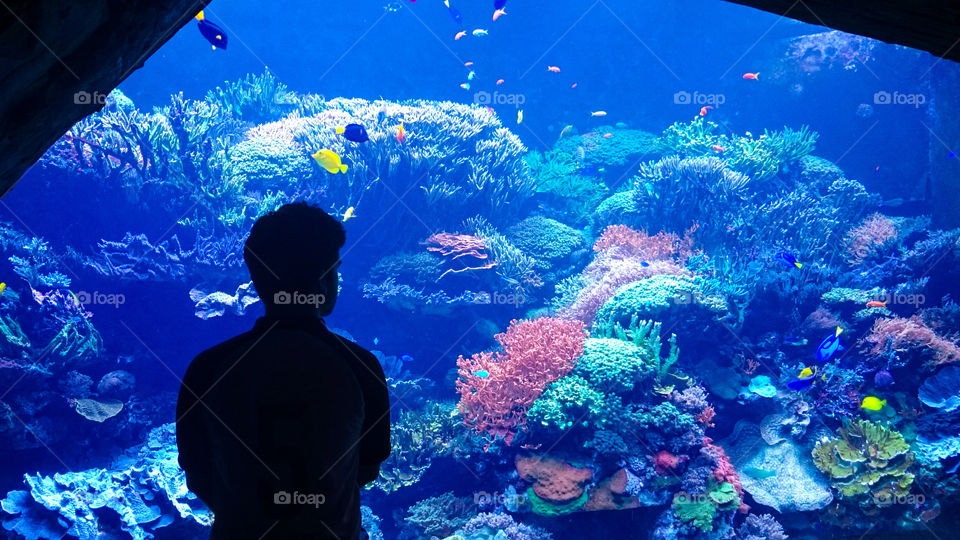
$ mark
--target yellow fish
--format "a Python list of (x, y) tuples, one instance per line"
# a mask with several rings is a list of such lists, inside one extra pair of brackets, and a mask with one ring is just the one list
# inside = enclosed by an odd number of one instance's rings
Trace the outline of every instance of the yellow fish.
[(874, 396), (868, 396), (863, 399), (860, 407), (867, 410), (874, 411), (879, 411), (886, 405), (887, 401), (885, 400), (881, 400)]
[(523, 121), (524, 115), (523, 110), (519, 110), (517, 116), (517, 123), (518, 125), (522, 123)]
[(355, 209), (352, 205), (344, 212), (343, 216), (342, 221), (345, 222), (355, 217)]
[(323, 168), (332, 174), (344, 173), (348, 170), (348, 166), (342, 163), (339, 155), (328, 149), (322, 149), (312, 155), (312, 158)]
[(816, 367), (812, 368), (810, 367), (806, 367), (799, 373), (798, 378), (801, 379), (807, 379), (813, 377), (816, 373)]
[(0, 282), (0, 295), (2, 295), (6, 288), (6, 283), (4, 282)]

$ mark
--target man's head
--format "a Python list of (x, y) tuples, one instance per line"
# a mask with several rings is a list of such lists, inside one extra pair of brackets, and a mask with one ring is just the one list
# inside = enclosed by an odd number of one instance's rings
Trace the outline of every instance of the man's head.
[(255, 287), (269, 314), (289, 314), (326, 316), (332, 311), (337, 297), (338, 285), (339, 250), (345, 243), (345, 230), (337, 220), (319, 208), (300, 202), (285, 205), (259, 218), (254, 225), (244, 247), (244, 257)]

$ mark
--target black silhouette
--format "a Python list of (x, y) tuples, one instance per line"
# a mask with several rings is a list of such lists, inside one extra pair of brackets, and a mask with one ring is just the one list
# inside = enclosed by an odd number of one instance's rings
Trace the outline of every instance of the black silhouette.
[(253, 329), (199, 354), (192, 362), (184, 377), (177, 405), (177, 439), (180, 465), (185, 469), (188, 487), (215, 513), (211, 539), (355, 539), (361, 537), (359, 489), (378, 477), (380, 463), (390, 455), (389, 403), (384, 375), (377, 359), (365, 349), (329, 331), (322, 318), (331, 312), (337, 299), (339, 251), (346, 241), (342, 224), (321, 209), (301, 203), (287, 205), (257, 220), (245, 245), (244, 257), (266, 312)]

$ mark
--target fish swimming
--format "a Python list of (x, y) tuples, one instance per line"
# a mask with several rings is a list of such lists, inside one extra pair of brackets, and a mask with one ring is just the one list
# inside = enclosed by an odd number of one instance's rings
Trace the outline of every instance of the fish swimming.
[(782, 251), (777, 253), (775, 257), (777, 260), (779, 262), (786, 267), (795, 267), (799, 269), (803, 267), (802, 263), (799, 263), (794, 255), (788, 252)]
[(328, 149), (322, 149), (311, 156), (320, 166), (332, 174), (344, 173), (348, 170), (348, 166), (342, 163), (339, 155)]
[(862, 401), (860, 407), (863, 409), (876, 412), (881, 410), (885, 406), (887, 402), (886, 400), (881, 400), (874, 396), (866, 396)]
[(361, 143), (369, 141), (369, 136), (364, 126), (357, 124), (350, 124), (346, 126), (336, 128), (336, 133), (344, 136), (344, 138), (353, 142)]
[(355, 208), (351, 205), (344, 213), (342, 219), (344, 223), (351, 219), (355, 217)]
[(213, 49), (221, 48), (225, 50), (227, 47), (228, 39), (226, 33), (217, 25), (206, 19), (203, 11), (200, 11), (195, 17), (198, 22), (198, 28), (205, 39), (211, 44)]
[(835, 355), (837, 351), (842, 351), (844, 348), (840, 341), (839, 337), (843, 330), (839, 325), (836, 329), (835, 334), (829, 336), (820, 343), (816, 352), (816, 357), (818, 361), (822, 363), (830, 360)]

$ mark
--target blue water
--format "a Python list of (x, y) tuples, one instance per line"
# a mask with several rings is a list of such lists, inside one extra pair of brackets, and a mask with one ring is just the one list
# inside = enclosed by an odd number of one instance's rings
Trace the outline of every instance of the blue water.
[[(958, 264), (957, 149), (958, 65), (921, 52), (841, 33), (723, 2), (508, 2), (505, 15), (492, 22), (492, 1), (457, 2), (459, 25), (441, 1), (214, 3), (204, 13), (230, 37), (227, 50), (213, 50), (191, 21), (108, 98), (104, 110), (77, 124), (0, 200), (0, 333), (3, 527), (8, 538), (203, 538), (213, 517), (186, 489), (171, 432), (179, 381), (194, 355), (249, 328), (262, 312), (239, 254), (254, 218), (287, 202), (307, 200), (345, 221), (340, 299), (327, 324), (380, 357), (391, 391), (394, 451), (379, 480), (363, 491), (364, 523), (373, 538), (784, 538), (880, 537), (900, 533), (948, 539), (956, 528), (960, 439)], [(350, 169), (331, 175), (309, 156), (323, 148), (333, 149)], [(349, 122), (363, 123), (372, 140), (347, 142), (333, 130)], [(216, 97), (217, 88), (252, 98)], [(513, 410), (492, 405), (516, 399)]]

